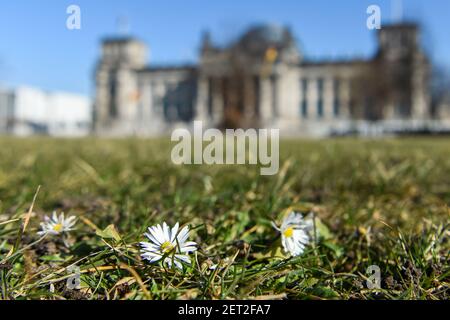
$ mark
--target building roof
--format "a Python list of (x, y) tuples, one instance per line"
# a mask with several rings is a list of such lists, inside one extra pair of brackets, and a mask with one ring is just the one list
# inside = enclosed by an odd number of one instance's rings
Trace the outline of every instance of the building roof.
[(301, 66), (307, 66), (305, 67), (312, 66), (343, 66), (359, 64), (364, 64), (368, 62), (370, 62), (370, 60), (359, 58), (346, 58), (344, 59), (338, 59), (334, 60), (332, 59), (324, 60), (320, 60), (306, 59), (302, 61)]
[(164, 65), (148, 66), (144, 68), (139, 70), (138, 72), (150, 72), (171, 71), (193, 71), (197, 70), (197, 66), (192, 64), (186, 64), (182, 65)]
[(121, 44), (133, 42), (140, 42), (140, 40), (135, 37), (129, 36), (108, 36), (110, 37), (105, 37), (102, 39), (102, 43), (107, 44)]
[(410, 21), (408, 22), (404, 21), (406, 22), (397, 23), (385, 24), (384, 23), (381, 30), (385, 29), (388, 30), (392, 30), (411, 29), (418, 29), (419, 27), (418, 23)]

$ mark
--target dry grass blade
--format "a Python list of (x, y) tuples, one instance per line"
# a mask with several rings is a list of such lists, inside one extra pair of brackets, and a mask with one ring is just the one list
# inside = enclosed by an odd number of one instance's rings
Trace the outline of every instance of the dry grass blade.
[(30, 220), (33, 210), (37, 196), (40, 190), (41, 186), (38, 186), (37, 190), (33, 198), (33, 200), (28, 212), (25, 216), (24, 219), (24, 221), (22, 233), (24, 233), (25, 232)]

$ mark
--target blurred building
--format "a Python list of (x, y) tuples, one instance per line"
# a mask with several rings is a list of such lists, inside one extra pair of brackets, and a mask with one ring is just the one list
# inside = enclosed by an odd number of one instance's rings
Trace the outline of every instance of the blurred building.
[(208, 34), (204, 35), (198, 65), (191, 65), (167, 67), (147, 66), (147, 46), (134, 38), (120, 38), (104, 39), (102, 46), (102, 55), (96, 69), (95, 132), (101, 135), (144, 135), (167, 134), (175, 127), (184, 126), (189, 127), (193, 120), (203, 120), (206, 127), (231, 128), (279, 128), (284, 135), (299, 135), (320, 136), (355, 133), (364, 134), (376, 134), (419, 131), (442, 127), (444, 112), (431, 113), (429, 85), (430, 65), (420, 43), (420, 28), (412, 22), (383, 27), (377, 34), (378, 48), (374, 57), (365, 60), (325, 61), (310, 61), (304, 58), (298, 47), (294, 37), (288, 28), (266, 25), (251, 28), (231, 45), (221, 47), (214, 44)]
[(91, 132), (92, 122), (92, 109), (90, 100), (83, 96), (73, 94), (54, 92), (50, 93), (39, 89), (28, 87), (19, 87), (15, 89), (0, 89), (0, 133), (24, 136), (36, 134), (67, 137), (85, 136)]

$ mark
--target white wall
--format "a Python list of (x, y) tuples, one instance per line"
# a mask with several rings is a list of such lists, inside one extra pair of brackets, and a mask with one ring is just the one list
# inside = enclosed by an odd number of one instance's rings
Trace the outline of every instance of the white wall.
[(92, 109), (90, 100), (85, 97), (77, 95), (64, 93), (55, 93), (49, 95), (47, 99), (48, 101), (48, 107), (49, 113), (47, 120), (50, 135), (63, 136), (77, 136), (90, 134), (89, 133), (92, 120)]
[(11, 91), (14, 96), (13, 114), (14, 122), (13, 134), (22, 135), (29, 135), (39, 133), (45, 133), (55, 136), (81, 136), (89, 134), (92, 121), (92, 106), (89, 98), (79, 95), (60, 92), (47, 92), (36, 88), (28, 87), (19, 87)]
[(29, 122), (45, 124), (48, 115), (47, 106), (47, 97), (45, 92), (37, 89), (26, 87), (20, 87), (14, 90), (15, 99), (14, 116), (15, 120), (20, 122), (24, 121), (29, 121)]

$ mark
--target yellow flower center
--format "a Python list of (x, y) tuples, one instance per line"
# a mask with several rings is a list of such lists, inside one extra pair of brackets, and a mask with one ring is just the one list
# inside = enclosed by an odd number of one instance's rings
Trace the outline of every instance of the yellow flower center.
[(53, 226), (53, 230), (57, 232), (60, 232), (62, 230), (63, 226), (62, 224), (57, 224)]
[(285, 237), (289, 238), (293, 236), (294, 230), (292, 227), (290, 227), (286, 229), (283, 233)]
[(175, 247), (171, 242), (167, 241), (163, 243), (160, 248), (163, 253), (171, 253), (175, 248)]

